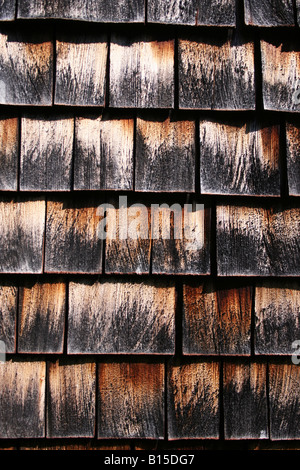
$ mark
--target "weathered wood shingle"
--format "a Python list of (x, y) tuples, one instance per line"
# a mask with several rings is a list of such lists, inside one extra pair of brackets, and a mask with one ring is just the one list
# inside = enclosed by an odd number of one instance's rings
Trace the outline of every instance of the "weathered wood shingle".
[(6, 118), (4, 117), (0, 119), (0, 190), (9, 190), (16, 191), (18, 186), (19, 146), (19, 121), (17, 117), (10, 117)]
[(16, 333), (17, 312), (18, 298), (18, 286), (10, 282), (1, 282), (0, 287), (0, 341), (3, 341), (5, 346), (5, 353), (16, 353), (16, 340), (17, 342)]
[(287, 169), (288, 189), (289, 195), (296, 196), (300, 195), (300, 127), (299, 123), (294, 122), (291, 120), (286, 123), (286, 134), (287, 146), (286, 151), (287, 165)]
[(15, 19), (16, 5), (17, 0), (2, 0), (0, 6), (0, 20), (3, 21), (11, 21)]
[(245, 22), (247, 25), (268, 27), (273, 26), (294, 26), (294, 16), (293, 1), (291, 0), (244, 0), (245, 16)]

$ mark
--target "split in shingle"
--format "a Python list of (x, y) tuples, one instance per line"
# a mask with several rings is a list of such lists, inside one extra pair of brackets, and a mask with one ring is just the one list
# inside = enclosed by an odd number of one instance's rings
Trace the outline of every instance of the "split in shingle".
[(56, 116), (49, 118), (36, 115), (23, 116), (21, 123), (20, 190), (37, 191), (67, 191), (71, 189), (71, 182), (72, 166), (74, 122), (73, 118), (66, 115), (60, 117)]
[(244, 0), (245, 16), (245, 21), (246, 25), (266, 27), (273, 26), (294, 26), (294, 21), (293, 0)]
[(176, 121), (169, 118), (162, 121), (149, 120), (138, 118), (137, 123), (136, 157), (135, 172), (135, 189), (138, 191), (145, 191), (162, 192), (166, 191), (179, 192), (193, 192), (195, 189), (195, 123), (192, 121)]
[(286, 124), (286, 136), (287, 146), (286, 151), (287, 165), (287, 169), (288, 189), (289, 195), (296, 196), (300, 196), (300, 124), (289, 120)]
[(257, 195), (267, 195), (280, 196), (279, 144), (279, 125), (264, 124), (256, 121), (241, 122), (237, 124), (216, 120), (206, 121), (200, 121), (200, 178), (201, 194), (208, 194)]
[(46, 366), (45, 362), (29, 360), (29, 361), (15, 360), (11, 359), (0, 366), (0, 438), (41, 438), (45, 436), (45, 422), (44, 418), (45, 412), (45, 388)]
[(300, 212), (299, 208), (276, 203), (271, 206), (234, 206), (226, 205), (217, 207), (217, 262), (219, 275), (224, 276), (238, 275), (285, 276), (300, 276), (300, 251), (299, 242)]
[(18, 184), (18, 170), (19, 162), (18, 164), (19, 156), (19, 121), (17, 117), (11, 117), (7, 118), (3, 117), (0, 120), (0, 190), (13, 191), (17, 190)]
[(300, 73), (300, 52), (298, 44), (294, 41), (284, 41), (270, 42), (263, 40), (261, 42), (261, 50), (262, 72), (263, 105), (266, 110), (270, 110), (288, 112), (300, 112), (300, 101), (299, 97), (300, 91), (299, 79)]
[(180, 364), (170, 364), (168, 371), (168, 395), (167, 399), (168, 405), (168, 436), (169, 440), (176, 439), (211, 438), (217, 439), (219, 436), (219, 421), (220, 417), (219, 400), (219, 362), (205, 362), (203, 361)]
[(175, 284), (168, 282), (139, 281), (129, 282), (115, 278), (107, 281), (91, 281), (71, 282), (69, 289), (68, 354), (115, 354), (174, 354), (175, 332)]
[(250, 286), (244, 285), (235, 287), (231, 286), (227, 286), (225, 282), (221, 283), (216, 283), (211, 281), (201, 282), (196, 282), (183, 284), (183, 353), (188, 355), (190, 354), (213, 355), (250, 355), (251, 349), (251, 322), (252, 290)]
[(0, 287), (0, 341), (3, 341), (5, 348), (5, 353), (16, 353), (16, 326), (17, 314), (18, 292), (18, 286), (7, 282), (1, 282)]
[(96, 364), (84, 359), (80, 360), (77, 359), (75, 363), (70, 360), (58, 361), (49, 363), (48, 368), (47, 432), (47, 437), (94, 437), (95, 427), (96, 405)]
[(269, 434), (268, 423), (267, 384), (266, 376), (267, 372), (266, 364), (252, 362), (250, 363), (225, 363), (223, 373), (223, 395), (224, 417), (224, 429), (225, 439), (268, 439)]
[(55, 95), (55, 104), (85, 106), (104, 106), (105, 102), (106, 84), (107, 41), (105, 35), (98, 36), (90, 34), (77, 36), (71, 40), (69, 36), (60, 34), (56, 44), (56, 72)]
[(219, 37), (179, 39), (179, 108), (184, 109), (243, 110), (255, 110), (255, 87), (254, 64), (254, 42), (246, 41), (236, 36), (230, 39), (227, 34)]
[(3, 21), (11, 21), (15, 19), (16, 5), (17, 0), (3, 0), (1, 1), (0, 10), (0, 20)]
[(174, 104), (174, 39), (145, 37), (145, 35), (137, 37), (131, 37), (113, 34), (111, 39), (110, 52), (110, 68), (109, 105), (113, 108), (172, 108)]
[(1, 29), (0, 34), (0, 104), (11, 105), (52, 105), (53, 67), (53, 45), (51, 41), (51, 35), (48, 33), (34, 32), (20, 32), (13, 29), (11, 30)]
[(18, 352), (25, 353), (63, 353), (64, 324), (66, 305), (66, 286), (64, 282), (28, 281), (21, 285), (19, 297), (18, 340)]
[(141, 438), (162, 439), (164, 436), (164, 396), (165, 392), (164, 373), (164, 364), (144, 361), (131, 363), (121, 362), (112, 362), (99, 364), (99, 368), (98, 381), (99, 385), (98, 394), (98, 438)]
[(75, 143), (74, 166), (74, 190), (133, 190), (134, 144), (134, 119), (105, 119), (96, 115), (96, 117), (80, 118), (76, 118), (75, 125)]
[(43, 266), (43, 250), (45, 223), (45, 198), (35, 197), (31, 199), (25, 198), (18, 198), (12, 199), (2, 198), (0, 202), (0, 229), (1, 233), (0, 246), (0, 272), (7, 273), (41, 273)]

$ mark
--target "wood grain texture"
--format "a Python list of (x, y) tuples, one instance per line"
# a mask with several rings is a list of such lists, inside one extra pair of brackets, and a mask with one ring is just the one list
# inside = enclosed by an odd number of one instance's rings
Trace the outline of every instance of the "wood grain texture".
[(300, 112), (300, 102), (297, 98), (297, 90), (299, 96), (300, 54), (299, 45), (292, 41), (285, 41), (273, 43), (261, 40), (261, 52), (263, 88), (263, 105), (266, 110), (270, 110), (292, 112)]
[(300, 255), (299, 242), (300, 213), (299, 208), (277, 203), (269, 207), (241, 206), (233, 206), (227, 205), (217, 207), (217, 262), (219, 275), (225, 276), (236, 275), (295, 276), (299, 276)]
[(47, 420), (47, 437), (94, 437), (95, 429), (96, 403), (96, 364), (85, 360), (73, 362), (66, 359), (63, 361), (59, 361), (48, 363), (48, 385)]
[(294, 26), (294, 21), (293, 0), (244, 0), (245, 20), (246, 25), (270, 27), (268, 26)]
[(292, 343), (300, 338), (300, 327), (299, 323), (300, 313), (300, 290), (298, 281), (288, 280), (279, 282), (265, 281), (256, 285), (255, 292), (255, 354), (289, 355), (293, 354)]
[(66, 307), (66, 285), (62, 282), (49, 282), (31, 281), (29, 280), (22, 283), (19, 295), (18, 328), (18, 352), (23, 353), (63, 353), (64, 330)]
[(64, 116), (60, 117), (56, 116), (50, 118), (34, 115), (23, 117), (21, 121), (21, 145), (20, 168), (20, 190), (33, 191), (67, 191), (71, 189), (72, 160), (73, 150), (73, 139), (74, 121), (72, 117)]
[(107, 234), (105, 242), (105, 273), (125, 273), (148, 274), (150, 270), (151, 242), (151, 215), (149, 207), (137, 203), (127, 206), (121, 206), (111, 205), (106, 209)]
[(109, 105), (114, 108), (172, 108), (174, 104), (174, 39), (160, 39), (157, 37), (153, 39), (144, 35), (139, 37), (133, 37), (113, 34), (111, 39), (110, 52), (110, 88)]
[(0, 20), (3, 21), (11, 21), (15, 19), (16, 5), (16, 1), (18, 0), (1, 0), (0, 3)]
[(70, 41), (70, 35), (59, 35), (56, 44), (56, 74), (55, 97), (55, 104), (85, 106), (103, 106), (105, 102), (105, 87), (106, 73), (107, 51), (107, 39), (105, 35), (99, 35), (83, 34)]
[(43, 250), (45, 223), (45, 201), (43, 197), (40, 198), (36, 197), (30, 199), (26, 198), (20, 198), (10, 199), (2, 197), (0, 201), (0, 230), (1, 234), (0, 245), (0, 272), (7, 273), (41, 273), (43, 266)]
[(234, 124), (218, 120), (200, 121), (200, 185), (202, 194), (262, 195), (280, 196), (279, 144), (279, 125), (262, 124), (256, 121), (241, 122)]
[(99, 363), (99, 370), (98, 381), (99, 385), (98, 394), (99, 398), (98, 419), (98, 438), (143, 438), (162, 439), (164, 435), (164, 365), (160, 363), (137, 362), (133, 363), (119, 362)]
[(219, 418), (220, 414), (219, 403), (219, 363), (215, 362), (194, 362), (185, 364), (173, 364), (169, 366), (168, 371), (168, 437), (170, 440), (175, 439), (187, 439), (196, 438), (217, 439), (219, 436)]
[(75, 125), (75, 143), (74, 166), (74, 190), (133, 190), (134, 144), (134, 119), (106, 119), (100, 116), (90, 118), (76, 118)]
[(209, 281), (202, 283), (195, 281), (183, 285), (183, 353), (188, 355), (190, 354), (211, 355), (250, 355), (251, 349), (251, 318), (252, 290), (250, 286), (246, 286), (228, 287), (226, 283)]
[(107, 281), (97, 281), (71, 282), (69, 290), (68, 343), (68, 354), (95, 354), (102, 353), (113, 354), (174, 354), (175, 340), (175, 316), (176, 296), (174, 282), (155, 282), (148, 280), (141, 282), (126, 281), (114, 278)]
[(300, 0), (296, 0), (296, 10), (297, 24), (299, 27), (300, 23)]
[(294, 196), (300, 196), (300, 125), (296, 123), (292, 122), (287, 122), (286, 125), (287, 154), (287, 167), (288, 187), (289, 195)]
[(45, 362), (39, 361), (32, 361), (10, 360), (0, 366), (0, 438), (40, 438), (45, 436), (45, 383), (46, 367)]
[(179, 39), (178, 71), (179, 75), (179, 108), (184, 109), (243, 110), (255, 109), (254, 42), (247, 42), (237, 36), (230, 39), (224, 33), (221, 37), (207, 38), (192, 37)]
[(19, 149), (19, 122), (17, 117), (11, 117), (9, 118), (1, 118), (0, 121), (0, 190), (11, 191), (17, 190), (18, 182), (18, 171)]
[(186, 210), (185, 206), (178, 203), (170, 204), (158, 204), (152, 208), (152, 220), (151, 224), (152, 242), (152, 273), (177, 274), (210, 274), (210, 208), (196, 202), (190, 201)]
[(17, 314), (18, 292), (18, 287), (12, 283), (6, 282), (1, 282), (0, 287), (0, 341), (3, 341), (5, 345), (5, 353), (16, 353), (16, 324)]
[(148, 0), (148, 22), (153, 23), (200, 26), (235, 26), (235, 4), (234, 0), (173, 0), (167, 2), (163, 2), (159, 0)]
[(195, 192), (195, 123), (192, 121), (174, 121), (169, 118), (163, 121), (156, 121), (137, 118), (136, 154), (135, 177), (135, 189), (138, 191), (150, 191), (159, 192), (168, 191), (191, 192)]
[(267, 439), (269, 435), (268, 424), (268, 420), (266, 386), (266, 365), (253, 362), (251, 363), (225, 363), (223, 371), (223, 396), (224, 418), (224, 433), (225, 439)]
[(300, 395), (300, 370), (299, 365), (289, 364), (269, 364), (269, 377), (270, 417), (270, 439), (274, 440), (300, 439), (300, 415), (299, 411)]
[(112, 0), (108, 2), (105, 0), (63, 0), (55, 0), (50, 2), (43, 0), (18, 0), (18, 18), (51, 18), (70, 19), (91, 22), (111, 23), (136, 22), (144, 22), (144, 0)]
[(52, 101), (53, 65), (53, 45), (51, 41), (49, 33), (30, 32), (20, 32), (15, 29), (7, 30), (1, 27), (0, 38), (0, 104), (11, 105), (51, 105)]
[(45, 272), (50, 272), (101, 273), (102, 269), (102, 258), (103, 242), (98, 236), (98, 228), (101, 218), (98, 214), (97, 204), (95, 200), (85, 199), (83, 202), (76, 199), (68, 200), (53, 199), (47, 202), (46, 238), (45, 257)]

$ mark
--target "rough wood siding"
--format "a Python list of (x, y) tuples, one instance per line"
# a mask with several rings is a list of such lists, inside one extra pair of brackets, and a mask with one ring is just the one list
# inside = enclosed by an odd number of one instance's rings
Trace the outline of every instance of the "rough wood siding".
[(195, 281), (183, 285), (183, 353), (189, 355), (250, 355), (251, 349), (251, 321), (252, 289), (248, 285), (235, 288), (229, 287), (226, 288), (226, 284), (215, 283), (211, 281), (207, 281), (203, 283)]
[(223, 395), (224, 417), (224, 425), (225, 439), (267, 439), (269, 435), (268, 424), (266, 384), (266, 365), (253, 362), (249, 364), (237, 363), (225, 363), (223, 373)]
[(300, 370), (299, 365), (289, 364), (269, 364), (269, 371), (270, 419), (270, 436), (271, 440), (299, 439), (300, 435), (300, 415), (299, 411), (300, 393)]
[(272, 207), (236, 206), (217, 206), (217, 248), (218, 272), (221, 276), (240, 275), (245, 276), (249, 275), (284, 276), (299, 276), (299, 270), (300, 252), (298, 243), (300, 222), (300, 213), (298, 208), (272, 204)]
[(0, 287), (0, 341), (3, 341), (5, 345), (5, 353), (16, 353), (16, 324), (17, 314), (18, 292), (18, 287), (15, 285), (9, 285), (12, 283), (7, 283), (1, 282)]
[(28, 281), (20, 287), (19, 299), (18, 326), (18, 352), (25, 353), (63, 353), (63, 348), (64, 331), (66, 307), (66, 285), (61, 282), (48, 282)]
[(0, 203), (0, 229), (1, 233), (0, 246), (0, 272), (5, 273), (41, 273), (43, 266), (43, 251), (45, 220), (45, 201), (43, 198), (23, 199), (19, 198), (9, 199), (2, 197)]
[(130, 354), (174, 354), (175, 340), (175, 309), (176, 303), (174, 283), (156, 283), (148, 281), (142, 282), (133, 281), (129, 282), (120, 281), (116, 277), (107, 281), (96, 282), (88, 281), (78, 283), (70, 282), (69, 293), (68, 350), (70, 354), (78, 353), (91, 354), (105, 353)]
[[(159, 363), (141, 362), (136, 363), (114, 362), (99, 364), (99, 387), (98, 438), (143, 438), (162, 439), (164, 435), (164, 365)], [(122, 401), (119, 397), (123, 397)]]
[(147, 191), (162, 192), (166, 191), (191, 192), (195, 191), (195, 123), (192, 121), (174, 121), (169, 118), (161, 122), (154, 121), (137, 118), (137, 125), (136, 154), (135, 177), (135, 189), (138, 191)]
[(300, 291), (298, 282), (291, 280), (282, 280), (280, 283), (275, 281), (261, 282), (256, 285), (255, 294), (255, 354), (267, 354), (278, 355), (282, 354), (291, 355), (294, 351), (292, 346), (294, 341), (299, 340), (300, 336)]
[(80, 20), (90, 22), (110, 22), (114, 23), (125, 22), (144, 22), (144, 0), (112, 0), (108, 2), (105, 0), (68, 0), (64, 1), (56, 0), (49, 2), (42, 0), (18, 0), (18, 18), (58, 18)]
[(110, 52), (110, 66), (109, 105), (113, 108), (172, 108), (174, 101), (174, 40), (170, 39), (152, 39), (144, 36), (131, 38), (131, 37), (113, 34), (111, 39)]
[(204, 25), (209, 26), (235, 26), (235, 0), (172, 0), (168, 1), (152, 0), (148, 0), (148, 22), (153, 23), (185, 25), (200, 26)]
[(243, 123), (239, 120), (237, 124), (221, 121), (200, 121), (200, 185), (202, 194), (262, 195), (269, 195), (280, 196), (279, 142), (279, 125), (270, 126), (254, 121)]
[(98, 36), (94, 36), (86, 34), (79, 37), (70, 42), (68, 36), (60, 35), (56, 43), (56, 75), (55, 98), (55, 104), (86, 106), (103, 106), (105, 102), (105, 87), (106, 73), (107, 51), (107, 40), (104, 35)]
[(8, 21), (13, 20), (15, 19), (16, 3), (17, 0), (1, 0), (0, 5), (0, 20), (3, 21)]
[(237, 37), (230, 40), (225, 34), (218, 38), (211, 38), (179, 39), (178, 71), (179, 75), (179, 108), (184, 109), (245, 110), (255, 109), (255, 88), (254, 65), (254, 42), (245, 42)]
[(0, 118), (0, 190), (13, 191), (17, 190), (18, 184), (18, 170), (19, 148), (19, 122), (17, 117)]
[(72, 199), (67, 201), (57, 200), (48, 200), (47, 205), (46, 238), (45, 257), (45, 272), (76, 272), (101, 273), (102, 269), (102, 258), (103, 242), (98, 236), (98, 229), (101, 218), (98, 214), (97, 201), (80, 201)]
[(96, 390), (96, 364), (85, 360), (75, 362), (70, 361), (57, 361), (48, 365), (48, 393), (47, 416), (47, 437), (93, 437), (95, 433), (95, 418), (96, 414), (95, 410)]
[(300, 50), (290, 42), (288, 44), (284, 41), (278, 43), (261, 40), (261, 47), (262, 72), (263, 88), (263, 105), (266, 110), (270, 110), (290, 112), (299, 112), (300, 108), (300, 104), (299, 100), (295, 99), (295, 94), (299, 88), (300, 62)]
[(169, 439), (195, 438), (219, 438), (219, 364), (216, 362), (192, 362), (190, 363), (177, 365), (176, 363), (169, 366), (168, 371), (168, 435)]
[(76, 118), (75, 133), (74, 178), (74, 190), (133, 190), (134, 144), (134, 119), (111, 119), (97, 116), (93, 118)]
[(245, 18), (245, 22), (247, 25), (268, 27), (273, 26), (294, 26), (294, 19), (293, 0), (244, 0)]
[(287, 154), (287, 169), (288, 187), (289, 195), (294, 196), (300, 196), (300, 125), (296, 123), (292, 122), (287, 122), (286, 125)]
[(0, 104), (10, 105), (51, 105), (52, 101), (53, 67), (53, 45), (50, 38), (50, 34), (46, 33), (19, 33), (16, 29), (8, 30), (1, 28), (0, 37)]
[(45, 383), (46, 367), (45, 362), (37, 361), (24, 361), (12, 359), (1, 365), (0, 370), (0, 438), (40, 438), (45, 436)]
[(152, 272), (164, 274), (210, 274), (210, 258), (209, 254), (210, 250), (210, 208), (204, 205), (204, 207), (200, 204), (191, 202), (191, 208), (185, 211), (184, 206), (178, 203), (170, 204), (157, 204), (157, 206), (152, 208), (152, 223), (151, 227), (152, 239)]
[(72, 117), (62, 116), (55, 116), (50, 118), (38, 116), (34, 115), (23, 117), (21, 123), (21, 137), (20, 190), (35, 191), (67, 191), (71, 189), (72, 158), (73, 154), (73, 133), (74, 123)]

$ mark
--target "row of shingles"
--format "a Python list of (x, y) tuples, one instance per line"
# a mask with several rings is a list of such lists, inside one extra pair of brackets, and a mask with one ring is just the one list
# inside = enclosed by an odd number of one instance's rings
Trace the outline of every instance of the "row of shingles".
[[(221, 361), (199, 360), (164, 363), (160, 361), (146, 360), (130, 362), (118, 360), (97, 363), (87, 358), (75, 361), (67, 358), (60, 361), (24, 360), (9, 361), (1, 365), (1, 401), (6, 404), (0, 409), (1, 438), (63, 438), (146, 439), (190, 439), (197, 438), (220, 439), (220, 422), (224, 422), (224, 439), (260, 439), (283, 440), (299, 438), (299, 367), (289, 361), (269, 362), (230, 360)], [(167, 425), (165, 430), (165, 413), (167, 418)]]
[[(108, 3), (104, 0), (99, 1), (91, 0), (87, 3), (82, 0), (61, 2), (57, 0), (50, 3), (43, 0), (32, 2), (28, 0), (18, 0), (17, 18), (54, 18), (79, 20), (93, 22), (142, 22), (146, 21), (150, 23), (192, 25), (209, 25), (235, 26), (236, 17), (236, 0), (217, 0), (204, 2), (200, 0), (186, 1), (173, 0), (168, 2), (163, 2), (159, 0), (147, 0), (147, 16), (145, 10), (145, 4), (144, 0), (133, 1), (115, 0)], [(267, 0), (261, 2), (257, 0), (244, 0), (244, 16), (246, 25), (267, 26), (293, 26), (295, 22), (294, 0), (283, 1), (279, 0), (271, 2)], [(6, 0), (2, 7), (1, 20), (14, 20), (16, 16), (16, 0)], [(296, 5), (300, 7), (297, 0)]]
[[(264, 355), (273, 356), (292, 355), (296, 353), (300, 333), (298, 321), (300, 300), (298, 283), (294, 280), (243, 282), (239, 279), (234, 284), (225, 280), (191, 280), (182, 282), (183, 294), (182, 305), (178, 304), (178, 285), (172, 280), (143, 280), (114, 278), (93, 280), (81, 279), (68, 282), (60, 278), (53, 280), (45, 278), (20, 281), (19, 285), (7, 282), (1, 285), (0, 295), (1, 301), (0, 332), (8, 354), (20, 353), (33, 354), (143, 354), (175, 355), (175, 345), (177, 354), (191, 356), (259, 356)], [(178, 333), (175, 329), (175, 323), (182, 332), (182, 338), (175, 340)], [(66, 320), (69, 326), (65, 332)]]

